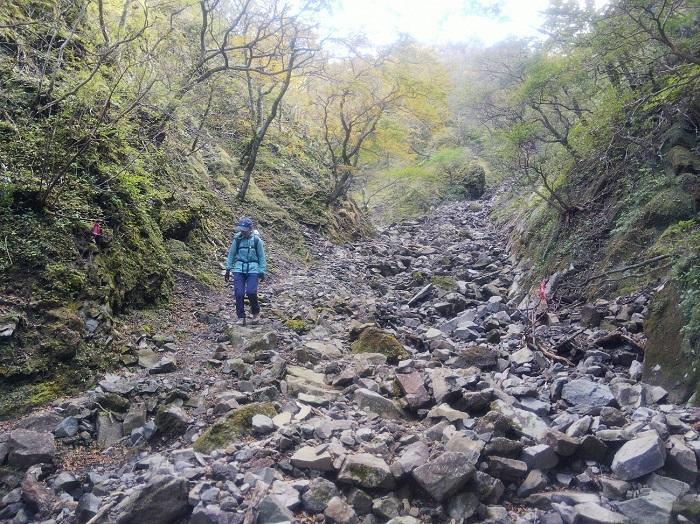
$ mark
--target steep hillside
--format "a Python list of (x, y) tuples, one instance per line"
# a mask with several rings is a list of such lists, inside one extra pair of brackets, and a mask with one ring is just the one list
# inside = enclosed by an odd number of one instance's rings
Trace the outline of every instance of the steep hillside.
[[(174, 114), (168, 93), (160, 90), (162, 69), (172, 67), (165, 55), (160, 63), (144, 64), (127, 37), (117, 50), (117, 27), (108, 43), (100, 43), (95, 2), (14, 2), (0, 10), (0, 243), (0, 415), (44, 403), (59, 394), (82, 389), (94, 380), (96, 372), (113, 367), (124, 348), (113, 324), (125, 310), (166, 304), (172, 291), (174, 271), (186, 273), (207, 285), (221, 286), (220, 267), (238, 216), (251, 215), (273, 253), (272, 273), (280, 260), (306, 257), (306, 248), (301, 229), (307, 226), (339, 240), (369, 231), (358, 208), (349, 200), (328, 206), (331, 181), (319, 143), (304, 138), (301, 125), (282, 120), (270, 132), (270, 146), (261, 146), (255, 172), (244, 200), (239, 198), (248, 128), (244, 115), (230, 110), (234, 87), (222, 88), (221, 97), (204, 98), (198, 89), (187, 95)], [(161, 30), (159, 13), (141, 14), (135, 10), (120, 31), (131, 31), (135, 42), (148, 46)], [(153, 35), (141, 32), (139, 15), (152, 24)], [(96, 223), (102, 231), (98, 237), (92, 233)], [(142, 86), (153, 77), (150, 91)], [(112, 13), (117, 24), (119, 10)]]

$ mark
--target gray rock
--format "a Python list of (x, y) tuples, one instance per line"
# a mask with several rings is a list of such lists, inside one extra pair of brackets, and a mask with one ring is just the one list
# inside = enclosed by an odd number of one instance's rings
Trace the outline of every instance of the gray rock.
[(55, 437), (60, 438), (73, 437), (78, 433), (79, 425), (78, 420), (74, 417), (70, 416), (63, 419), (53, 430)]
[(167, 405), (159, 408), (156, 414), (155, 421), (159, 434), (174, 436), (180, 435), (185, 432), (187, 428), (192, 422), (192, 418), (180, 407), (173, 405)]
[(448, 516), (458, 522), (463, 519), (464, 520), (468, 519), (475, 514), (479, 506), (479, 500), (475, 494), (468, 492), (462, 492), (449, 499), (447, 506), (447, 510)]
[(334, 471), (333, 460), (329, 452), (325, 450), (319, 452), (316, 448), (309, 446), (305, 446), (296, 451), (291, 458), (291, 463), (295, 466), (301, 469), (310, 469), (320, 471)]
[(98, 497), (91, 493), (85, 493), (80, 498), (75, 513), (76, 522), (79, 524), (85, 524), (96, 515), (101, 505), (101, 498)]
[(394, 481), (390, 468), (383, 460), (367, 453), (361, 453), (347, 456), (338, 475), (338, 481), (346, 483), (360, 487), (373, 489), (377, 488), (392, 489)]
[(632, 480), (652, 472), (664, 465), (666, 455), (666, 451), (658, 435), (651, 435), (632, 440), (624, 444), (614, 456), (611, 467), (616, 476), (623, 480)]
[(607, 385), (598, 383), (584, 378), (570, 381), (563, 385), (562, 398), (571, 404), (577, 407), (589, 408), (596, 407), (600, 408), (608, 405), (615, 399), (610, 389)]
[(492, 410), (502, 414), (510, 423), (514, 430), (521, 434), (536, 440), (541, 440), (549, 428), (546, 422), (533, 413), (514, 407), (501, 400), (495, 400), (491, 405)]
[(488, 460), (488, 473), (495, 477), (507, 481), (516, 481), (522, 479), (527, 474), (528, 468), (526, 463), (521, 461), (497, 456), (491, 456)]
[(678, 498), (684, 496), (690, 489), (690, 485), (677, 479), (662, 476), (656, 474), (652, 474), (647, 481), (648, 486), (654, 491), (665, 492), (670, 494)]
[(446, 451), (459, 452), (465, 454), (469, 462), (475, 466), (478, 461), (485, 444), (482, 440), (474, 440), (461, 433), (456, 433), (450, 437), (445, 447)]
[(351, 488), (346, 495), (347, 502), (352, 505), (357, 514), (362, 515), (369, 514), (372, 510), (373, 498), (364, 491), (358, 488)]
[(698, 473), (697, 459), (693, 450), (687, 446), (682, 436), (676, 435), (669, 438), (668, 445), (668, 454), (666, 462), (666, 468), (670, 476), (687, 483), (693, 485), (697, 479)]
[(339, 495), (339, 491), (335, 484), (321, 477), (311, 480), (306, 492), (302, 496), (302, 506), (304, 510), (313, 513), (322, 513), (326, 508), (330, 500)]
[(99, 413), (97, 420), (97, 442), (98, 446), (105, 448), (113, 445), (119, 441), (123, 436), (123, 426), (121, 422), (110, 414), (106, 413)]
[(75, 476), (68, 472), (63, 471), (54, 480), (53, 485), (54, 491), (64, 491), (69, 493), (80, 488), (81, 487), (81, 483)]
[(430, 396), (425, 388), (423, 378), (420, 372), (415, 371), (411, 373), (396, 373), (395, 377), (398, 384), (405, 397), (409, 407), (414, 410), (421, 408), (430, 401)]
[(275, 430), (275, 426), (271, 418), (265, 415), (261, 414), (257, 414), (252, 417), (251, 425), (253, 430), (256, 434), (263, 435), (273, 432)]
[(541, 470), (534, 470), (529, 472), (519, 487), (517, 493), (519, 497), (526, 497), (545, 488), (548, 483), (548, 478)]
[(474, 476), (475, 469), (468, 457), (463, 453), (449, 451), (440, 455), (435, 459), (415, 469), (412, 474), (417, 483), (437, 501), (441, 501), (458, 492), (462, 486)]
[(9, 450), (8, 461), (10, 465), (24, 468), (41, 463), (52, 463), (56, 454), (56, 449), (53, 434), (45, 432), (39, 432), (23, 429), (16, 429), (9, 433), (7, 444)]
[(604, 496), (609, 499), (614, 500), (621, 500), (625, 498), (627, 491), (631, 488), (630, 483), (620, 480), (601, 476), (597, 479)]
[(294, 515), (276, 495), (267, 495), (260, 502), (257, 508), (257, 513), (256, 524), (273, 524), (290, 523), (294, 521)]
[(425, 464), (428, 460), (430, 453), (428, 446), (425, 443), (418, 441), (409, 445), (404, 449), (399, 457), (392, 466), (392, 471), (397, 478), (410, 474), (414, 469)]
[(546, 444), (540, 444), (524, 448), (522, 453), (521, 458), (528, 466), (530, 469), (547, 470), (554, 468), (558, 463), (559, 460), (557, 455), (552, 447)]
[(361, 388), (355, 391), (355, 400), (361, 409), (372, 412), (384, 417), (395, 419), (400, 419), (405, 418), (402, 410), (391, 400), (384, 397), (380, 394), (367, 389)]
[(175, 359), (172, 355), (168, 355), (163, 357), (157, 362), (148, 368), (149, 374), (158, 374), (171, 373), (177, 369), (177, 364)]
[(626, 524), (627, 520), (623, 514), (617, 513), (609, 510), (595, 503), (577, 504), (574, 508), (575, 515), (573, 520), (573, 524)]
[(142, 488), (135, 491), (118, 504), (115, 511), (117, 524), (137, 524), (145, 522), (152, 524), (166, 524), (177, 521), (187, 515), (190, 510), (190, 506), (188, 502), (188, 491), (185, 479), (167, 475), (155, 475)]
[(324, 513), (327, 522), (338, 524), (355, 524), (359, 521), (353, 508), (341, 499), (340, 497), (336, 496), (329, 501)]
[(614, 503), (614, 507), (621, 513), (625, 515), (632, 523), (666, 523), (670, 522), (675, 497), (667, 493), (657, 492), (651, 492), (650, 494), (621, 502)]
[(372, 514), (384, 519), (391, 519), (400, 516), (401, 503), (394, 493), (374, 500), (372, 507)]

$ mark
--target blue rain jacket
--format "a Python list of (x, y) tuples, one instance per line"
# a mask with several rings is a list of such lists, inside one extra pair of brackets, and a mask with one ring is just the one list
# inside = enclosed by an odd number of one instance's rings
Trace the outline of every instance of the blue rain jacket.
[(266, 272), (266, 261), (263, 241), (258, 235), (254, 234), (247, 238), (242, 237), (238, 232), (234, 237), (228, 253), (226, 268), (236, 273), (245, 273), (260, 274)]

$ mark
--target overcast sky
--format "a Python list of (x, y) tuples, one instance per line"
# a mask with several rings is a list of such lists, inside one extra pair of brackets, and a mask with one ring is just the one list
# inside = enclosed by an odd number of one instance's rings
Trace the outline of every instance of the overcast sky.
[(365, 34), (373, 45), (383, 45), (393, 42), (402, 34), (406, 34), (425, 44), (441, 44), (478, 40), (488, 45), (511, 36), (538, 36), (537, 28), (544, 22), (542, 12), (548, 5), (550, 0), (337, 0), (332, 14), (323, 14), (320, 25), (327, 31), (331, 31), (337, 36), (346, 36), (360, 32)]

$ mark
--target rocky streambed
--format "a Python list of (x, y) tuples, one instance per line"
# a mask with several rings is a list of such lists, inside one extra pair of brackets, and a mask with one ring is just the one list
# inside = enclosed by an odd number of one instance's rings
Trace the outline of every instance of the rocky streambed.
[(96, 389), (5, 425), (0, 437), (0, 522), (238, 523), (319, 522), (353, 523), (486, 522), (550, 523), (638, 523), (699, 522), (700, 498), (697, 493), (700, 411), (668, 402), (669, 391), (641, 382), (645, 338), (642, 330), (649, 297), (647, 292), (586, 304), (547, 299), (517, 296), (519, 273), (503, 239), (491, 228), (486, 204), (462, 203), (441, 207), (427, 220), (406, 221), (382, 232), (374, 239), (337, 248), (309, 233), (316, 262), (308, 268), (289, 268), (266, 288), (268, 319), (260, 327), (232, 328), (230, 296), (187, 287), (180, 298), (185, 306), (163, 321), (164, 335), (134, 334), (127, 368), (104, 378)]

